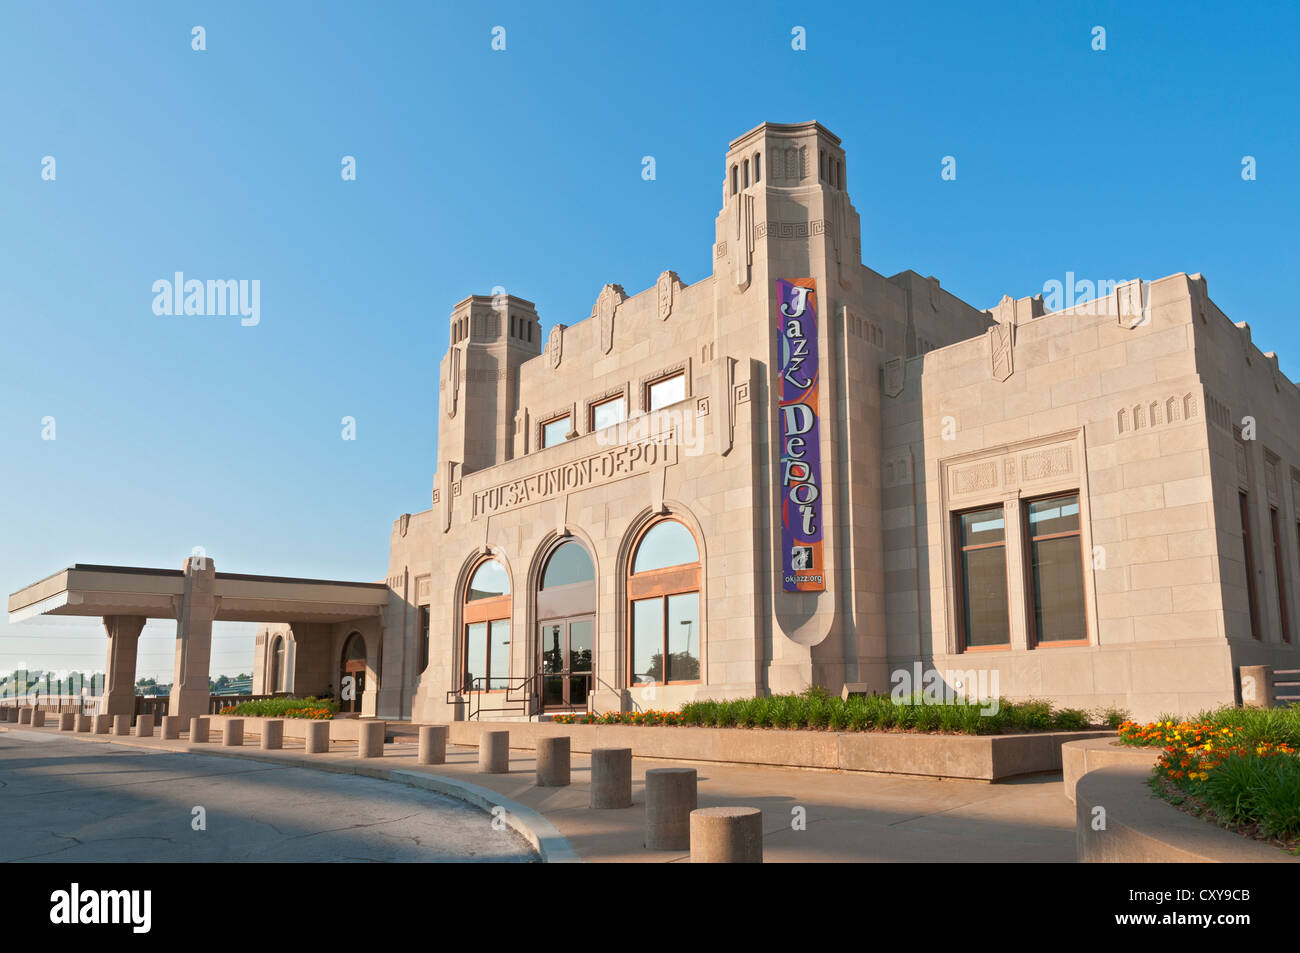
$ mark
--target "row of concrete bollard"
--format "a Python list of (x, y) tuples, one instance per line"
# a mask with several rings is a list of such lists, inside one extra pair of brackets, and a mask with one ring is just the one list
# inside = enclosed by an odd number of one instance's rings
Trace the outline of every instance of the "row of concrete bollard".
[[(656, 850), (690, 850), (692, 862), (762, 863), (762, 811), (748, 807), (698, 808), (697, 771), (687, 768), (659, 768), (646, 770), (645, 847)], [(591, 751), (591, 777), (589, 803), (590, 809), (618, 809), (631, 807), (632, 753), (631, 748), (596, 748)], [(567, 735), (538, 738), (536, 750), (536, 784), (540, 787), (566, 787), (571, 781), (571, 744)], [(61, 714), (58, 730), (124, 736), (131, 734), (131, 716)], [(479, 743), (479, 771), (486, 773), (509, 772), (509, 730), (484, 730)], [(420, 726), (416, 761), (422, 765), (446, 763), (447, 725)], [(382, 757), (387, 726), (385, 722), (371, 721), (358, 723), (358, 758)], [(329, 752), (329, 721), (309, 721), (305, 726), (305, 749), (308, 754)], [(2, 708), (0, 720), (42, 727), (45, 712), (34, 708)], [(277, 751), (283, 744), (283, 719), (264, 720), (260, 748)], [(222, 734), (222, 746), (235, 747), (243, 745), (243, 719), (227, 717)], [(194, 743), (208, 743), (210, 719), (197, 716), (190, 719), (189, 740)], [(180, 737), (181, 717), (163, 716), (159, 725), (161, 738), (174, 740)], [(154, 730), (153, 715), (136, 716), (135, 736), (152, 737)]]
[[(645, 847), (655, 850), (689, 850), (694, 863), (762, 863), (762, 818), (760, 809), (745, 807), (698, 808), (698, 778), (695, 768), (658, 768), (646, 770)], [(632, 806), (632, 748), (594, 748), (591, 752), (591, 773), (589, 803), (590, 809), (620, 809)], [(568, 735), (538, 738), (536, 748), (536, 786), (543, 787), (567, 786), (571, 777), (571, 747)], [(505, 730), (486, 730), (479, 739), (479, 771), (486, 773), (508, 773), (509, 732)]]

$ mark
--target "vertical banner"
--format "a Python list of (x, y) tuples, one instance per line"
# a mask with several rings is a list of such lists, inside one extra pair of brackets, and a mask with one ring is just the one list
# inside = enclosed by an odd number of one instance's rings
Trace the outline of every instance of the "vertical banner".
[(780, 508), (782, 525), (782, 576), (784, 592), (824, 591), (826, 587), (823, 556), (822, 493), (818, 415), (819, 377), (817, 303), (814, 278), (777, 280), (778, 305), (779, 361)]

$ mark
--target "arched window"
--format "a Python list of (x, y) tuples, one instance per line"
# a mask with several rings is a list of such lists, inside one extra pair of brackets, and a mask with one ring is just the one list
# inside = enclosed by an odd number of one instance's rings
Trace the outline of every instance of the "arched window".
[(554, 550), (548, 559), (542, 575), (541, 589), (545, 591), (564, 586), (593, 581), (595, 577), (594, 565), (585, 548), (579, 543), (570, 539)]
[(511, 614), (510, 581), (504, 565), (494, 559), (488, 558), (479, 563), (473, 571), (464, 597), (463, 616), (464, 626), (462, 648), (462, 687), (467, 691), (507, 689), (510, 670), (510, 618)]
[(675, 519), (664, 519), (650, 525), (636, 541), (628, 581), (629, 685), (701, 682), (701, 635), (700, 594), (702, 571), (696, 538), (685, 525)]
[(754, 181), (757, 185), (761, 180), (761, 152), (756, 152), (753, 157)]
[(733, 196), (737, 194), (738, 190), (739, 176), (739, 166), (734, 164), (731, 168), (731, 193)]
[(268, 689), (270, 693), (280, 692), (284, 690), (282, 683), (284, 668), (284, 657), (285, 651), (284, 640), (282, 636), (276, 636), (273, 643), (271, 667)]

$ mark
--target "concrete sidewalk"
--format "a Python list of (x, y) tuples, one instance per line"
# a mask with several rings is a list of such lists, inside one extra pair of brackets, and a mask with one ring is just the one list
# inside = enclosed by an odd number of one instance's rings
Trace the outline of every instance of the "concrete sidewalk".
[(91, 744), (109, 742), (158, 751), (191, 751), (378, 776), (397, 770), (477, 785), (539, 813), (563, 835), (584, 862), (676, 862), (689, 860), (687, 852), (648, 851), (643, 847), (644, 773), (649, 767), (690, 766), (699, 772), (699, 806), (745, 805), (763, 809), (766, 862), (1075, 862), (1075, 809), (1064, 795), (1060, 774), (1033, 777), (1001, 784), (886, 775), (637, 759), (633, 761), (633, 806), (624, 810), (589, 810), (590, 758), (576, 753), (572, 759), (572, 784), (564, 788), (538, 788), (532, 751), (512, 751), (508, 775), (479, 773), (476, 747), (449, 746), (445, 765), (417, 766), (415, 745), (388, 744), (381, 759), (358, 759), (355, 743), (333, 742), (330, 753), (306, 755), (301, 743), (286, 741), (283, 751), (261, 751), (254, 736), (240, 748), (147, 738), (79, 734), (25, 726), (20, 730), (42, 732)]

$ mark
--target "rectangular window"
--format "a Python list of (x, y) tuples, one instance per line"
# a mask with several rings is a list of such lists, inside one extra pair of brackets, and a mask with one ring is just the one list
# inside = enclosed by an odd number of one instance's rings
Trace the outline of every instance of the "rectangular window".
[(666, 680), (670, 682), (695, 681), (700, 680), (700, 645), (699, 592), (692, 592), (667, 596), (668, 632), (668, 668)]
[(1252, 637), (1259, 641), (1258, 611), (1255, 581), (1255, 569), (1253, 561), (1253, 546), (1251, 534), (1248, 493), (1239, 492), (1239, 507), (1241, 526), (1250, 621)]
[(1284, 568), (1278, 509), (1270, 508), (1273, 550), (1283, 642), (1291, 642), (1288, 607), (1286, 591), (1286, 576)]
[(1027, 504), (1031, 589), (1033, 601), (1034, 639), (1037, 643), (1081, 642), (1087, 639), (1079, 502), (1077, 493), (1033, 502)]
[(430, 617), (430, 606), (419, 606), (419, 621), (421, 632), (421, 653), (420, 669), (421, 673), (428, 667), (429, 657)]
[(466, 690), (500, 690), (508, 688), (509, 664), (509, 620), (502, 619), (485, 622), (476, 622), (466, 625)]
[(626, 420), (626, 398), (621, 396), (600, 402), (591, 407), (591, 431), (596, 431), (620, 424)]
[(663, 626), (664, 618), (662, 597), (657, 597), (632, 602), (632, 685), (663, 682)]
[(648, 407), (651, 412), (678, 402), (684, 400), (686, 395), (684, 373), (678, 373), (650, 384), (648, 388)]
[(958, 549), (957, 590), (960, 600), (958, 614), (964, 648), (1009, 645), (1010, 641), (1005, 544), (1005, 512), (1002, 505), (979, 511), (957, 514), (955, 520)]
[(571, 419), (569, 415), (565, 415), (542, 424), (542, 447), (545, 448), (557, 445), (565, 442), (568, 434), (571, 430)]

